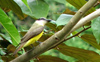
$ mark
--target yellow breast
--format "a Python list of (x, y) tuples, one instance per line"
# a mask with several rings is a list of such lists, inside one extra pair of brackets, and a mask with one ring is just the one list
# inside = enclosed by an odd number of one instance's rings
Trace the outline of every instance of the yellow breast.
[(22, 47), (24, 47), (28, 46), (32, 44), (36, 41), (40, 39), (39, 38), (43, 35), (43, 30), (40, 34), (34, 37), (27, 41), (25, 45)]

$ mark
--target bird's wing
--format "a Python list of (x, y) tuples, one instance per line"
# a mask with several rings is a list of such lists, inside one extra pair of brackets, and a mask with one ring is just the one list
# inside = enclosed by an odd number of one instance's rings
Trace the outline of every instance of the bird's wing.
[[(13, 54), (14, 55), (21, 49), (28, 40), (39, 34), (43, 31), (44, 27), (45, 26), (39, 26), (37, 27), (31, 27), (29, 30), (24, 36), (21, 40), (21, 43), (18, 45), (20, 45), (15, 51)], [(34, 29), (34, 30), (33, 31), (33, 29)]]
[[(38, 26), (40, 27), (33, 27), (29, 29), (29, 30), (24, 36), (21, 40), (21, 43), (19, 44), (26, 42), (30, 39), (39, 34), (43, 31), (44, 27), (42, 26)], [(34, 30), (33, 31), (33, 29), (34, 29)]]

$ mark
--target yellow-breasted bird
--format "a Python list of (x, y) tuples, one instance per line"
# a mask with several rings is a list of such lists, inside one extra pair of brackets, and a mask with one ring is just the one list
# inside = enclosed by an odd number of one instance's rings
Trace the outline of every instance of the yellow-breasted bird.
[(39, 18), (41, 19), (36, 20), (32, 26), (28, 31), (23, 37), (21, 40), (20, 44), (19, 42), (19, 47), (17, 48), (13, 54), (14, 55), (23, 47), (29, 46), (30, 45), (34, 43), (35, 41), (39, 40), (39, 38), (43, 35), (44, 27), (46, 23), (51, 21), (52, 20), (48, 20), (44, 18)]

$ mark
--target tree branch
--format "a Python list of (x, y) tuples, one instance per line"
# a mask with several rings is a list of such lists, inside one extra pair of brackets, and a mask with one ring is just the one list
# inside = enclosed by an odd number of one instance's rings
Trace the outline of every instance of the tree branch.
[(49, 49), (51, 49), (62, 43), (63, 41), (64, 42), (74, 37), (79, 35), (81, 33), (90, 28), (92, 27), (90, 26), (82, 30), (76, 34), (70, 37), (63, 40), (62, 41), (62, 42), (58, 43), (54, 46)]
[(74, 15), (67, 25), (65, 25), (65, 27), (61, 30), (56, 33), (45, 41), (39, 45), (34, 49), (32, 49), (24, 54), (19, 56), (20, 57), (18, 57), (11, 61), (9, 62), (26, 62), (35, 57), (48, 50), (50, 47), (63, 40), (67, 33), (68, 34), (71, 30), (76, 24), (85, 13), (86, 12), (99, 0), (89, 0), (78, 12)]
[(92, 27), (90, 26), (82, 30), (76, 34), (70, 37), (63, 40), (63, 42), (72, 38), (79, 35), (81, 33), (90, 28)]
[[(100, 9), (97, 10), (83, 18), (75, 25), (72, 29), (66, 36), (66, 37), (71, 33), (84, 25), (89, 22), (93, 19), (99, 16), (100, 16)], [(56, 43), (53, 47), (61, 43), (63, 41), (59, 41), (61, 42)], [(51, 46), (51, 48), (52, 48), (52, 47)]]
[(100, 16), (100, 9), (97, 9), (97, 10), (83, 18), (74, 26), (70, 32), (72, 32), (81, 27), (95, 18), (99, 16)]

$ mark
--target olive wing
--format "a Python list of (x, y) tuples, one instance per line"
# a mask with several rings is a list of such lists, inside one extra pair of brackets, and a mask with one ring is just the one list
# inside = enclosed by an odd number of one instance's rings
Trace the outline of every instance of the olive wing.
[[(29, 29), (29, 30), (24, 36), (21, 40), (21, 43), (27, 42), (28, 40), (34, 37), (42, 32), (44, 28), (43, 26), (40, 26), (35, 28), (33, 27)], [(33, 31), (33, 29), (34, 29), (34, 30)]]

